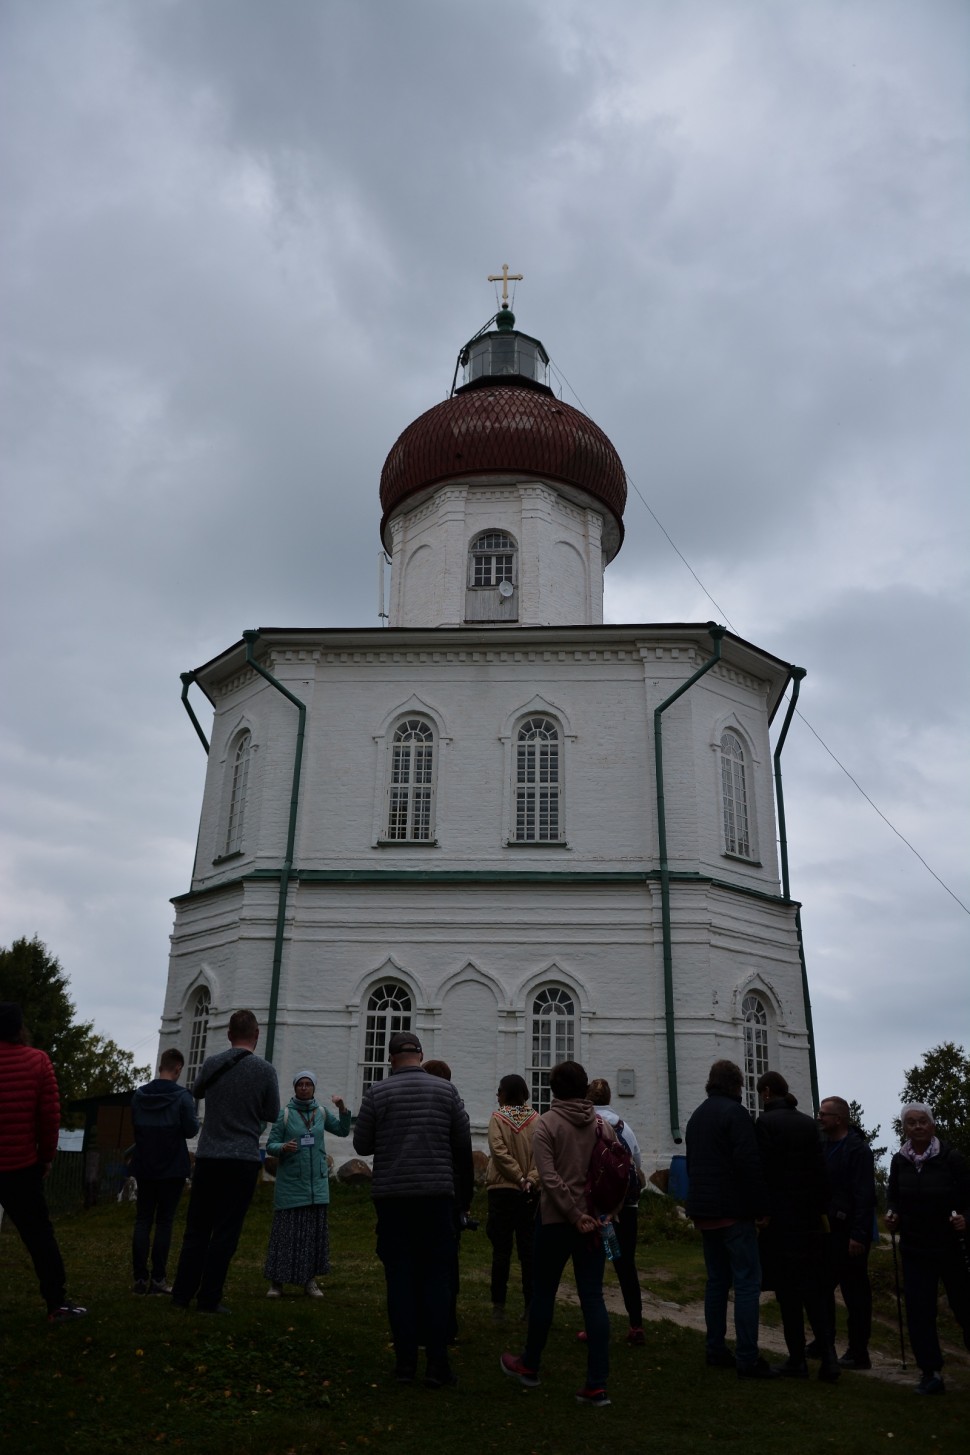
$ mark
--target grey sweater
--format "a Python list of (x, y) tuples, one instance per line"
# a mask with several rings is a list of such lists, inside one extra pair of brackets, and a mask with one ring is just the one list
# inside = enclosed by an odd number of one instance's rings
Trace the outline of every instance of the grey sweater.
[(457, 1171), (459, 1182), (464, 1182), (471, 1165), (471, 1145), (468, 1117), (455, 1087), (450, 1082), (427, 1074), (420, 1065), (403, 1067), (368, 1088), (363, 1097), (353, 1137), (354, 1149), (362, 1155), (374, 1154), (372, 1197), (455, 1196)]
[(238, 1049), (231, 1047), (226, 1051), (206, 1059), (194, 1086), (200, 1088), (204, 1102), (204, 1118), (196, 1155), (201, 1158), (244, 1160), (257, 1162), (259, 1158), (259, 1137), (264, 1125), (275, 1120), (280, 1111), (280, 1097), (276, 1071), (270, 1063), (252, 1053), (247, 1053), (207, 1090), (207, 1085), (220, 1067), (238, 1056)]

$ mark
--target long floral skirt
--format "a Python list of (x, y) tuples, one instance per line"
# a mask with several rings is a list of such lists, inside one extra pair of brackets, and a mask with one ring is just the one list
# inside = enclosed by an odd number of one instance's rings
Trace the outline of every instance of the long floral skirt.
[(329, 1250), (328, 1205), (309, 1205), (296, 1208), (275, 1211), (273, 1220), (263, 1275), (272, 1283), (304, 1285), (318, 1274), (330, 1272)]

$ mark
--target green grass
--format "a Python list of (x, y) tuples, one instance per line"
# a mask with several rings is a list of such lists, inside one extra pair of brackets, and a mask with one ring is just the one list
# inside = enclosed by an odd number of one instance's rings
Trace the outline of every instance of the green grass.
[[(520, 1325), (493, 1326), (488, 1291), (489, 1246), (483, 1232), (465, 1234), (462, 1251), (461, 1345), (454, 1355), (461, 1387), (436, 1393), (389, 1384), (392, 1357), (385, 1318), (382, 1272), (373, 1252), (373, 1215), (365, 1193), (336, 1187), (331, 1214), (332, 1271), (322, 1303), (298, 1295), (268, 1303), (261, 1271), (271, 1212), (272, 1188), (260, 1186), (226, 1290), (234, 1316), (217, 1319), (174, 1311), (164, 1299), (135, 1299), (128, 1290), (132, 1206), (107, 1205), (57, 1223), (72, 1295), (91, 1307), (88, 1319), (54, 1330), (46, 1326), (29, 1262), (8, 1222), (0, 1233), (0, 1375), (10, 1450), (85, 1455), (119, 1450), (131, 1455), (172, 1448), (210, 1455), (233, 1451), (280, 1455), (354, 1450), (520, 1455), (601, 1455), (602, 1451), (639, 1452), (661, 1443), (666, 1453), (780, 1448), (787, 1455), (867, 1455), (877, 1450), (955, 1454), (965, 1448), (970, 1369), (955, 1360), (948, 1365), (948, 1393), (942, 1400), (919, 1400), (911, 1388), (846, 1374), (838, 1385), (741, 1384), (731, 1374), (704, 1368), (702, 1335), (666, 1322), (648, 1325), (646, 1349), (629, 1349), (622, 1340), (623, 1320), (614, 1320), (610, 1409), (580, 1410), (571, 1399), (584, 1374), (577, 1309), (563, 1306), (550, 1337), (539, 1390), (524, 1392), (498, 1371), (498, 1354), (521, 1341)], [(690, 1230), (669, 1225), (662, 1205), (645, 1216), (639, 1261), (645, 1286), (662, 1298), (690, 1301), (703, 1295), (700, 1242)], [(889, 1261), (889, 1307), (881, 1291), (879, 1337), (890, 1351), (895, 1330)]]

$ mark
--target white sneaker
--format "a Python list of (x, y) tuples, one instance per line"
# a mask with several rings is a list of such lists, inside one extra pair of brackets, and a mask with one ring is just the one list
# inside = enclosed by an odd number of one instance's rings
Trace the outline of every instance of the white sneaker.
[(305, 1285), (305, 1291), (307, 1295), (312, 1298), (323, 1298), (323, 1292), (318, 1285), (315, 1279), (311, 1279)]
[(267, 1298), (274, 1299), (278, 1299), (282, 1297), (283, 1291), (282, 1285), (278, 1283), (271, 1283), (270, 1287), (267, 1292)]

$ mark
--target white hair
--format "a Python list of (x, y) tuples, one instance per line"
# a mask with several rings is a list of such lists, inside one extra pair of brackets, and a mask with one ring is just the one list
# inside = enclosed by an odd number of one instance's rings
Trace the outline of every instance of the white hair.
[(931, 1123), (935, 1126), (935, 1118), (931, 1108), (926, 1103), (913, 1103), (904, 1104), (901, 1109), (900, 1118), (901, 1122), (904, 1121), (908, 1113), (914, 1112), (923, 1114), (928, 1117)]

